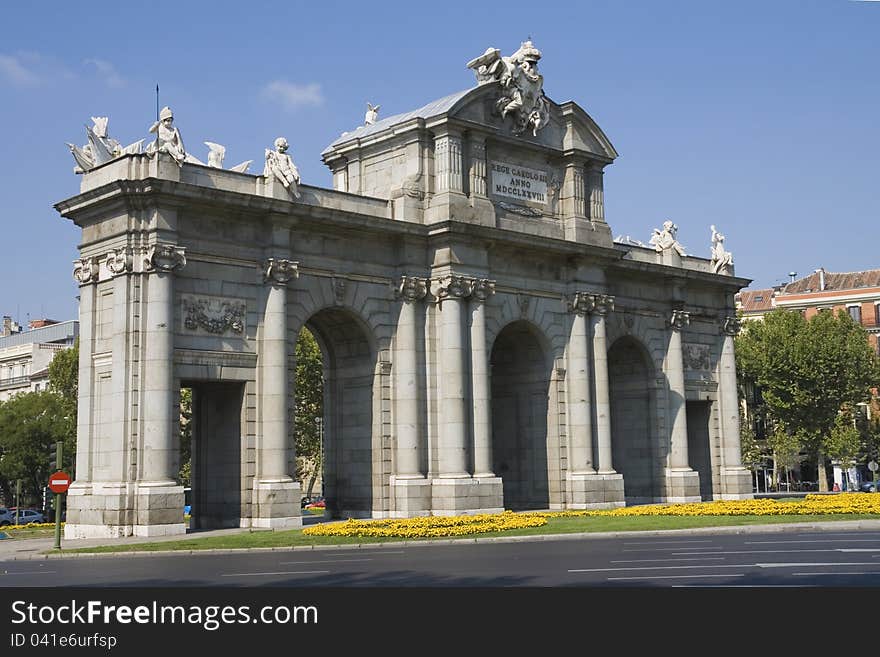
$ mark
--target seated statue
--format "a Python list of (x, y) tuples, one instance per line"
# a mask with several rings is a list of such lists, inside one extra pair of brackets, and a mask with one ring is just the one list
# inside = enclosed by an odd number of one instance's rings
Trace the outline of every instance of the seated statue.
[(711, 228), (712, 234), (711, 263), (712, 269), (714, 273), (725, 273), (726, 270), (733, 265), (732, 254), (726, 250), (723, 244), (725, 238), (724, 235), (716, 231), (716, 227), (712, 224)]
[(287, 140), (283, 137), (278, 137), (274, 142), (275, 150), (266, 149), (265, 154), (266, 160), (263, 175), (268, 178), (273, 177), (283, 185), (293, 197), (300, 198), (298, 187), (300, 180), (300, 175), (292, 159), (287, 153), (289, 146)]
[(163, 152), (168, 153), (181, 167), (186, 160), (186, 154), (181, 136), (178, 128), (172, 125), (173, 121), (173, 114), (170, 108), (166, 106), (160, 111), (159, 120), (150, 127), (149, 132), (153, 133), (157, 133), (157, 140), (150, 145), (147, 150), (148, 153), (159, 152)]

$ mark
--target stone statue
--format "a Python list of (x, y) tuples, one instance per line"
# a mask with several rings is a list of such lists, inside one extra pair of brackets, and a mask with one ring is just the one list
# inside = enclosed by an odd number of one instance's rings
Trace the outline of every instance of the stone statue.
[(653, 245), (656, 252), (661, 253), (669, 249), (673, 250), (681, 256), (686, 256), (683, 246), (677, 241), (676, 236), (678, 227), (670, 220), (664, 221), (662, 229), (654, 229), (649, 244)]
[(173, 126), (173, 114), (171, 109), (167, 105), (160, 110), (159, 121), (153, 123), (149, 130), (150, 133), (157, 133), (157, 140), (149, 145), (147, 153), (160, 152), (168, 153), (181, 167), (186, 160), (186, 153), (180, 132), (177, 127)]
[(484, 54), (468, 62), (468, 68), (474, 69), (478, 84), (484, 84), (496, 81), (500, 83), (501, 90), (500, 96), (496, 102), (496, 108), (504, 119), (509, 113), (514, 116), (515, 123), (513, 133), (518, 136), (530, 128), (534, 137), (549, 121), (549, 102), (543, 92), (543, 76), (537, 71), (537, 63), (543, 54), (533, 46), (532, 41), (528, 40), (510, 57), (502, 57), (499, 50), (495, 48), (488, 48)]
[(77, 164), (75, 172), (82, 173), (122, 155), (134, 153), (140, 153), (143, 139), (124, 147), (121, 146), (120, 142), (108, 136), (107, 129), (109, 117), (91, 117), (93, 127), (85, 126), (87, 143), (81, 147), (68, 143), (66, 143)]
[(368, 108), (365, 115), (364, 124), (366, 126), (375, 124), (378, 119), (378, 110), (380, 109), (380, 105), (374, 106), (371, 103), (367, 102), (367, 106)]
[(263, 176), (268, 177), (274, 176), (288, 191), (294, 198), (300, 198), (298, 187), (300, 180), (300, 173), (287, 152), (289, 146), (287, 140), (283, 137), (278, 137), (274, 142), (275, 150), (265, 149), (266, 158)]
[(209, 150), (207, 166), (218, 168), (222, 168), (222, 165), (226, 150), (224, 146), (213, 142), (205, 141), (204, 144), (208, 146)]
[(711, 261), (712, 269), (714, 273), (729, 273), (733, 263), (732, 254), (726, 250), (723, 243), (725, 238), (723, 234), (717, 232), (716, 228), (713, 224), (710, 228), (712, 232)]

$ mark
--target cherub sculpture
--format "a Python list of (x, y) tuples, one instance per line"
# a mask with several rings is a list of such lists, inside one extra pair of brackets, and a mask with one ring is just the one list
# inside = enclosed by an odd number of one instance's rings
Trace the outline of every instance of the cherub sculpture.
[(159, 121), (154, 122), (148, 131), (151, 133), (157, 133), (157, 140), (149, 145), (147, 153), (162, 152), (169, 154), (181, 167), (186, 160), (186, 153), (180, 132), (176, 126), (173, 126), (173, 114), (171, 109), (167, 105), (160, 110)]
[(686, 255), (683, 247), (677, 240), (676, 236), (678, 227), (670, 220), (665, 220), (661, 229), (654, 229), (649, 244), (653, 245), (656, 252), (661, 253), (669, 249), (673, 250), (681, 256)]
[(300, 180), (300, 175), (292, 159), (287, 153), (289, 145), (285, 137), (277, 137), (274, 143), (275, 150), (266, 149), (265, 154), (266, 160), (263, 175), (267, 177), (274, 177), (284, 186), (293, 197), (300, 198), (298, 187)]

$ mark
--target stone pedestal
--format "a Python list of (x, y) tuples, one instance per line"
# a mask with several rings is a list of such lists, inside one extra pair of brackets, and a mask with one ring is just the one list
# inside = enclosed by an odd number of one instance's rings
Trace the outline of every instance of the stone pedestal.
[(623, 476), (617, 473), (607, 474), (596, 474), (588, 473), (584, 474), (574, 473), (566, 476), (566, 487), (567, 493), (566, 508), (571, 510), (612, 508), (625, 506)]
[(302, 493), (300, 483), (292, 481), (279, 481), (275, 482), (263, 480), (254, 482), (253, 497), (253, 508), (251, 526), (259, 528), (276, 529), (298, 528), (302, 526), (302, 522), (300, 502)]
[(431, 481), (431, 504), (433, 511), (433, 515), (440, 516), (465, 515), (488, 513), (499, 513), (503, 511), (503, 494), (502, 481), (500, 477), (464, 477), (460, 478), (436, 478)]
[(722, 468), (721, 477), (721, 500), (753, 499), (754, 495), (753, 490), (752, 473), (743, 466), (731, 468)]
[(138, 482), (135, 489), (134, 500), (135, 515), (133, 531), (134, 535), (143, 537), (186, 534), (186, 525), (183, 518), (184, 498), (184, 487), (173, 483), (161, 482), (154, 483), (148, 482)]
[(404, 477), (392, 476), (390, 481), (393, 500), (393, 511), (389, 512), (389, 517), (396, 518), (402, 518), (431, 515), (432, 489), (431, 480), (421, 476), (413, 477)]
[(154, 486), (147, 482), (130, 483), (122, 482), (85, 482), (72, 484), (67, 493), (67, 516), (71, 520), (65, 523), (64, 535), (65, 539), (98, 538), (114, 538), (130, 536), (155, 536), (182, 535), (186, 533), (183, 510), (184, 504), (184, 491), (182, 486), (158, 481)]
[(689, 469), (683, 469), (667, 468), (665, 471), (665, 479), (666, 503), (688, 503), (701, 501), (699, 475), (696, 471)]

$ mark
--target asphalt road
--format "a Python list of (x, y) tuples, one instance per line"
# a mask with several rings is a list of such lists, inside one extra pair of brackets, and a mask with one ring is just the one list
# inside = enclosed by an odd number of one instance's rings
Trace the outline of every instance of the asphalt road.
[(784, 587), (880, 587), (880, 528), (846, 529), (832, 526), (818, 529), (764, 530), (755, 527), (743, 533), (686, 532), (660, 535), (571, 536), (561, 540), (530, 540), (432, 545), (391, 545), (300, 550), (150, 555), (117, 555), (96, 557), (0, 561), (0, 587), (372, 587)]

